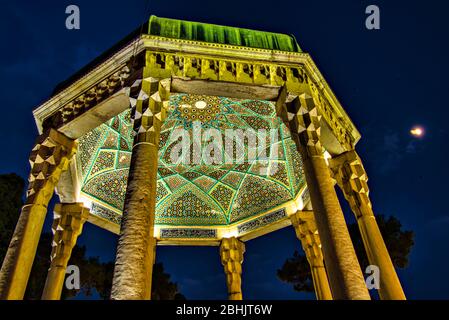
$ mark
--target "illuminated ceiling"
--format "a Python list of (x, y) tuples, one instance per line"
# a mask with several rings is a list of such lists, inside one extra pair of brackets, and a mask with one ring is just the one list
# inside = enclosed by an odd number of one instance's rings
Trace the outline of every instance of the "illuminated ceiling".
[[(222, 226), (236, 223), (279, 207), (295, 198), (305, 185), (300, 157), (287, 129), (276, 116), (273, 103), (265, 101), (244, 100), (181, 94), (170, 96), (170, 110), (161, 132), (157, 189), (156, 224), (178, 226)], [(86, 201), (92, 203), (91, 212), (114, 223), (119, 223), (123, 206), (130, 161), (133, 136), (129, 110), (121, 114), (93, 130), (79, 139), (79, 151), (77, 155), (77, 167), (81, 181), (81, 197)], [(193, 157), (193, 164), (174, 163), (170, 156), (178, 141), (172, 141), (175, 129), (185, 129), (190, 135), (198, 122), (203, 132), (211, 128), (219, 130), (224, 138), (226, 129), (258, 130), (267, 129), (267, 140), (266, 149), (270, 159), (247, 160), (248, 150), (248, 138), (240, 145), (238, 141), (233, 143), (231, 154), (227, 153), (233, 159), (237, 159), (235, 148), (244, 146), (246, 160), (242, 163), (215, 164), (195, 163), (199, 160)], [(277, 130), (277, 143), (273, 143), (273, 137), (269, 135), (272, 128)], [(200, 144), (203, 151), (210, 142), (203, 139)], [(189, 150), (194, 154), (192, 145)], [(223, 147), (225, 153), (229, 150)], [(258, 149), (259, 153), (265, 150)]]

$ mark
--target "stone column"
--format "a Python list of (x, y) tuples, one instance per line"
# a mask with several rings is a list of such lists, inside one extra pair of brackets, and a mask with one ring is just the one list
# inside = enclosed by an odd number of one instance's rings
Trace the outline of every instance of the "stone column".
[(305, 253), (311, 269), (312, 277), (316, 295), (318, 300), (332, 300), (332, 296), (322, 254), (320, 238), (318, 232), (313, 214), (313, 212), (307, 212), (298, 212), (290, 216), (291, 221), (296, 233), (297, 237), (301, 241), (302, 247)]
[(170, 84), (170, 79), (159, 80), (152, 78), (146, 78), (137, 81), (130, 89), (130, 97), (135, 135), (123, 212), (120, 235), (118, 243), (111, 298), (120, 300), (124, 299), (145, 300), (151, 298), (151, 289), (152, 271), (155, 258), (156, 239), (154, 237), (154, 228), (156, 197), (156, 189), (158, 158), (158, 149), (161, 127), (166, 115), (166, 110), (169, 98)]
[(54, 219), (52, 227), (53, 237), (51, 257), (51, 264), (48, 273), (42, 297), (42, 300), (58, 300), (60, 299), (65, 277), (67, 265), (71, 256), (72, 250), (76, 243), (78, 237), (81, 233), (84, 222), (88, 219), (89, 213), (89, 209), (85, 208), (82, 203), (74, 203), (70, 204), (56, 204), (54, 210)]
[(284, 105), (277, 105), (278, 116), (288, 125), (292, 136), (302, 157), (305, 177), (310, 195), (315, 218), (321, 239), (323, 252), (332, 292), (334, 299), (370, 299), (348, 230), (333, 184), (328, 167), (323, 155), (324, 150), (320, 142), (320, 121), (321, 117), (312, 97), (306, 94), (302, 94), (291, 102), (286, 109)]
[(69, 161), (75, 153), (76, 147), (76, 143), (62, 134), (52, 128), (51, 130), (39, 136), (33, 149), (30, 156), (31, 169), (26, 201), (23, 207), (7, 252), (0, 273), (0, 299), (6, 299), (19, 300), (23, 298), (34, 259), (43, 224), (45, 219), (48, 204), (53, 195), (55, 187), (62, 172), (68, 168)]
[(244, 243), (239, 240), (235, 237), (230, 238), (223, 238), (220, 247), (220, 255), (222, 264), (226, 275), (226, 279), (228, 291), (229, 300), (242, 300), (241, 279), (242, 269), (243, 255), (245, 251), (245, 247)]
[(392, 300), (404, 300), (406, 298), (379, 229), (372, 209), (372, 205), (369, 197), (368, 178), (360, 158), (354, 150), (342, 154), (330, 160), (331, 171), (333, 176), (341, 188), (353, 211), (356, 217), (369, 262), (370, 264), (378, 266), (380, 270), (380, 285), (379, 294), (381, 299)]

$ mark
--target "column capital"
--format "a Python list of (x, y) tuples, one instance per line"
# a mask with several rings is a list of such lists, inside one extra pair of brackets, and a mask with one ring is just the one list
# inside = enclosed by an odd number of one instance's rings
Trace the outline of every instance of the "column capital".
[(302, 157), (304, 173), (310, 196), (314, 215), (323, 245), (322, 250), (329, 276), (333, 296), (337, 299), (366, 299), (370, 298), (347, 227), (334, 187), (329, 168), (324, 158), (324, 149), (320, 142), (320, 116), (317, 106), (310, 96), (303, 94), (293, 101), (287, 108), (291, 134)]
[(329, 159), (329, 166), (331, 170), (331, 175), (342, 189), (344, 194), (357, 218), (361, 217), (362, 215), (373, 216), (372, 205), (369, 196), (368, 178), (361, 159), (355, 150), (351, 150), (335, 157)]
[[(160, 79), (144, 76), (142, 80), (137, 80), (129, 89), (129, 93), (131, 108), (131, 118), (134, 130), (134, 141), (123, 210), (123, 214), (114, 270), (113, 284), (111, 292), (111, 299), (117, 300), (130, 299), (151, 299), (152, 272), (156, 251), (156, 240), (154, 236), (154, 227), (156, 204), (157, 174), (158, 162), (158, 150), (160, 139), (160, 131), (168, 108), (170, 93), (171, 79)], [(148, 75), (151, 71), (147, 64), (144, 68), (144, 75)]]
[(220, 254), (221, 260), (226, 276), (229, 298), (231, 300), (242, 300), (241, 281), (243, 255), (245, 251), (245, 244), (235, 237), (231, 238), (223, 238), (221, 242), (220, 249)]
[(54, 212), (54, 219), (52, 227), (53, 236), (50, 267), (48, 273), (42, 297), (43, 300), (59, 300), (62, 292), (66, 269), (70, 258), (78, 237), (81, 234), (83, 225), (88, 218), (89, 214), (89, 209), (85, 208), (82, 203), (61, 203), (55, 205)]
[(155, 146), (159, 144), (160, 131), (167, 114), (170, 91), (171, 79), (165, 79), (161, 80), (151, 77), (140, 79), (135, 81), (128, 90), (128, 94), (130, 99), (131, 109), (131, 118), (133, 123), (133, 127), (135, 139), (135, 143), (149, 143)]
[(355, 150), (351, 150), (328, 160), (332, 175), (340, 187), (343, 191), (345, 197), (349, 203), (352, 210), (356, 217), (369, 262), (379, 267), (381, 271), (381, 275), (379, 294), (382, 299), (388, 299), (401, 300), (406, 298), (404, 293), (385, 244), (375, 218), (369, 197), (368, 178), (360, 157)]
[(44, 202), (44, 198), (48, 198), (48, 193), (53, 193), (53, 190), (62, 172), (67, 170), (70, 160), (76, 152), (77, 148), (77, 142), (67, 137), (55, 129), (51, 129), (38, 137), (32, 150), (29, 158), (29, 162), (31, 167), (29, 178), (29, 183), (27, 193), (26, 205), (37, 204)]
[(289, 217), (295, 230), (296, 234), (298, 238), (301, 242), (302, 246), (311, 267), (320, 267), (324, 266), (322, 250), (321, 249), (321, 243), (317, 227), (314, 216), (312, 211), (299, 211)]
[(303, 157), (316, 156), (320, 156), (323, 154), (324, 150), (320, 142), (321, 126), (320, 122), (321, 118), (318, 108), (313, 99), (310, 95), (303, 93), (290, 102), (285, 106), (277, 105), (277, 114), (289, 128), (293, 139), (295, 142)]
[(54, 210), (54, 220), (52, 226), (53, 237), (51, 257), (51, 267), (60, 266), (66, 267), (71, 254), (71, 252), (76, 243), (77, 238), (81, 234), (83, 225), (88, 218), (90, 213), (89, 209), (84, 207), (82, 203), (60, 203), (55, 205)]
[(243, 255), (245, 251), (245, 244), (241, 241), (235, 237), (230, 237), (232, 238), (223, 238), (221, 242), (220, 249), (220, 254), (222, 261), (223, 264), (227, 263), (230, 261), (235, 262), (233, 261), (237, 261), (239, 263), (243, 263)]
[(0, 299), (23, 299), (36, 251), (42, 228), (47, 211), (47, 207), (62, 172), (68, 169), (69, 162), (77, 150), (77, 143), (63, 134), (54, 129), (50, 129), (38, 137), (29, 157), (31, 167), (26, 201), (23, 207), (0, 271)]
[(327, 275), (324, 264), (324, 259), (322, 251), (320, 238), (318, 233), (318, 229), (315, 220), (314, 215), (312, 211), (299, 211), (290, 216), (290, 219), (294, 228), (298, 238), (301, 242), (302, 247), (305, 253), (310, 266), (311, 273), (316, 296), (318, 300), (332, 300), (332, 295)]

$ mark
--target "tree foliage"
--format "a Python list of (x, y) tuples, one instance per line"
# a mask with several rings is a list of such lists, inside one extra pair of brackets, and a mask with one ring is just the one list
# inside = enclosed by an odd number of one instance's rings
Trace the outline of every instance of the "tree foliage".
[[(73, 249), (69, 264), (78, 266), (80, 270), (81, 284), (80, 290), (68, 290), (64, 288), (62, 294), (62, 299), (69, 299), (79, 294), (88, 297), (92, 297), (96, 292), (101, 299), (109, 299), (111, 291), (114, 266), (114, 262), (101, 262), (99, 257), (93, 257), (87, 256), (85, 246), (76, 245)], [(9, 174), (5, 175), (0, 175), (0, 263), (4, 258), (15, 228), (23, 202), (22, 198), (25, 183), (21, 177), (15, 174)], [(41, 298), (50, 262), (51, 246), (53, 235), (47, 231), (41, 234), (40, 239), (25, 295), (25, 299), (35, 300)], [(153, 271), (152, 299), (157, 300), (162, 300), (185, 299), (183, 295), (179, 293), (178, 286), (170, 280), (170, 275), (164, 272), (164, 268), (162, 263), (155, 263)]]
[(314, 290), (310, 267), (306, 257), (302, 254), (295, 250), (292, 258), (288, 258), (284, 263), (283, 268), (277, 271), (278, 278), (283, 281), (292, 284), (295, 291), (302, 292), (313, 292)]
[(3, 261), (11, 238), (13, 234), (15, 225), (18, 219), (19, 213), (23, 203), (22, 197), (25, 183), (22, 178), (15, 174), (4, 174), (0, 176), (0, 215), (1, 213), (0, 222), (0, 261)]
[[(380, 230), (395, 268), (406, 268), (408, 264), (409, 255), (414, 244), (414, 233), (411, 231), (404, 231), (400, 222), (397, 218), (391, 216), (387, 218), (380, 214), (376, 219)], [(292, 257), (287, 259), (284, 263), (281, 269), (277, 270), (277, 276), (282, 281), (292, 284), (295, 291), (304, 292), (314, 292), (311, 270), (305, 255), (295, 251)], [(348, 229), (362, 270), (365, 270), (369, 264), (357, 223), (348, 224)]]

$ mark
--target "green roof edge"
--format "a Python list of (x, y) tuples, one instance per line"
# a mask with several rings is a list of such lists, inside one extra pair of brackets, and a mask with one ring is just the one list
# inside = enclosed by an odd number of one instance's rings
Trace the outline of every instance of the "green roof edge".
[(292, 35), (253, 30), (249, 29), (216, 25), (212, 24), (195, 22), (159, 17), (151, 15), (148, 26), (148, 34), (151, 35), (177, 39), (189, 40), (232, 45), (263, 49), (291, 52), (302, 52), (302, 51), (294, 36)]

